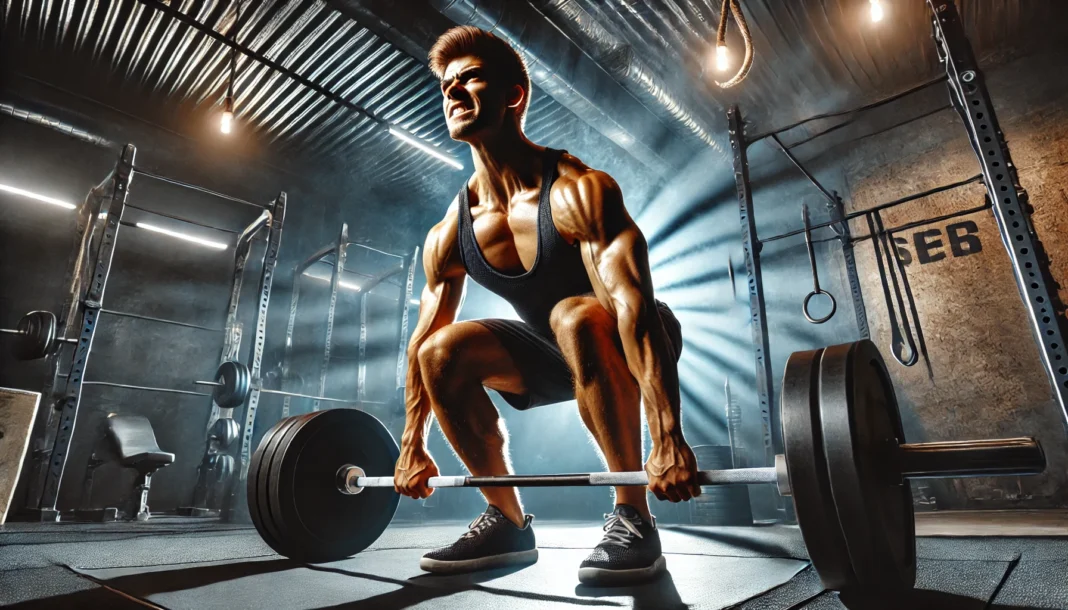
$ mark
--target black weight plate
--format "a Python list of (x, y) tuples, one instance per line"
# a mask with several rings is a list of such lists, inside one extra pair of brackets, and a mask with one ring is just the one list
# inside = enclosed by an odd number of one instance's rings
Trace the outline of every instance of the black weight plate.
[(783, 379), (781, 393), (781, 416), (786, 459), (795, 512), (810, 559), (825, 587), (834, 590), (854, 589), (858, 584), (838, 521), (823, 452), (818, 399), (818, 363), (823, 350), (794, 352), (788, 360)]
[(280, 542), (289, 552), (290, 558), (314, 563), (340, 560), (358, 553), (377, 540), (393, 518), (400, 496), (391, 488), (367, 488), (354, 495), (342, 494), (337, 487), (337, 472), (343, 465), (352, 464), (361, 467), (368, 476), (392, 476), (399, 453), (399, 448), (385, 427), (373, 416), (357, 409), (334, 409), (312, 413), (287, 432), (278, 446), (271, 470), (270, 493), (271, 511), (279, 530)]
[(57, 330), (57, 321), (55, 315), (48, 311), (32, 311), (22, 316), (17, 325), (17, 329), (20, 333), (15, 343), (15, 357), (21, 360), (33, 360), (46, 357), (51, 351), (54, 344)]
[(247, 367), (243, 363), (232, 361), (225, 361), (219, 365), (215, 377), (215, 381), (221, 383), (213, 390), (213, 398), (216, 404), (223, 408), (235, 408), (241, 406), (247, 399), (250, 387), (250, 374)]
[(265, 526), (272, 534), (278, 542), (278, 546), (274, 547), (281, 555), (291, 556), (292, 550), (286, 546), (286, 533), (287, 529), (278, 512), (278, 508), (272, 503), (271, 495), (272, 491), (272, 477), (276, 475), (276, 469), (292, 436), (302, 423), (309, 418), (311, 414), (303, 414), (283, 419), (289, 424), (281, 428), (264, 453), (263, 462), (260, 468), (257, 483), (257, 497)]
[(266, 499), (271, 459), (278, 441), (284, 434), (301, 416), (281, 419), (265, 433), (251, 459), (246, 485), (247, 501), (251, 518), (258, 532), (267, 544), (280, 553), (278, 539), (274, 531), (273, 523), (270, 518), (268, 503)]
[(916, 580), (915, 525), (910, 486), (892, 472), (893, 449), (905, 439), (891, 380), (879, 352), (872, 342), (864, 340), (826, 348), (820, 364), (820, 400), (824, 450), (834, 501), (854, 570), (863, 588), (893, 591), (912, 588)]

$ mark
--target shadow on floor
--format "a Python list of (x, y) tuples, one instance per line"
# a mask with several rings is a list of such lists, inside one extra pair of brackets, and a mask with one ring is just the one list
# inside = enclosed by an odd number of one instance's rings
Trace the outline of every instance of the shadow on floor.
[(575, 594), (580, 597), (629, 597), (633, 598), (632, 609), (637, 610), (682, 610), (690, 607), (682, 600), (669, 571), (659, 579), (645, 584), (628, 587), (591, 587), (579, 584), (575, 589)]
[(249, 561), (166, 570), (150, 571), (102, 580), (109, 586), (134, 596), (145, 597), (160, 593), (180, 591), (257, 575), (279, 572), (301, 567), (301, 563), (286, 559)]
[(97, 588), (40, 599), (32, 600), (2, 606), (9, 609), (28, 610), (53, 610), (60, 608), (67, 610), (97, 610), (103, 608), (111, 610), (145, 610), (146, 604), (127, 598), (103, 588)]
[(668, 527), (670, 531), (707, 540), (715, 541), (733, 547), (750, 551), (771, 558), (786, 558), (808, 560), (807, 556), (799, 557), (788, 548), (769, 540), (759, 540), (739, 532), (720, 529), (711, 530), (702, 528), (682, 525), (673, 525)]
[(580, 599), (486, 586), (480, 584), (521, 570), (526, 566), (518, 566), (480, 572), (447, 576), (426, 574), (403, 580), (337, 568), (307, 565), (308, 569), (399, 585), (400, 589), (360, 600), (336, 605), (320, 607), (316, 610), (339, 609), (383, 609), (398, 610), (411, 607), (424, 602), (468, 591), (478, 591), (490, 594), (527, 600), (563, 603), (581, 606), (604, 607), (626, 607), (615, 601), (588, 599)]
[(861, 594), (853, 594), (843, 593), (839, 595), (839, 601), (850, 610), (900, 610), (905, 607), (911, 610), (1041, 610), (1040, 608), (1029, 606), (1015, 606), (992, 604), (988, 605), (986, 601), (964, 596), (929, 590), (913, 590), (900, 599), (888, 599), (884, 596), (878, 597), (871, 597)]

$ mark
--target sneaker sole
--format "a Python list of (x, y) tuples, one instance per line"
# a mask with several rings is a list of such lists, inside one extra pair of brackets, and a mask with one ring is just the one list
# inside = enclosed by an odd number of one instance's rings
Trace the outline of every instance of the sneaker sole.
[(616, 570), (590, 567), (580, 568), (578, 574), (579, 582), (586, 585), (603, 586), (623, 586), (637, 584), (653, 579), (666, 571), (666, 557), (660, 556), (649, 567)]
[(466, 560), (459, 560), (451, 561), (434, 559), (423, 557), (420, 561), (420, 568), (425, 571), (440, 574), (451, 574), (499, 568), (518, 565), (533, 564), (538, 560), (538, 549), (507, 553)]

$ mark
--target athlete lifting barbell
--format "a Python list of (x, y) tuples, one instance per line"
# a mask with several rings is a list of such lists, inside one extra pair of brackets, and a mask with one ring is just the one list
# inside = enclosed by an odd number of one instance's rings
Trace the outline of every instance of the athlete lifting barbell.
[[(654, 299), (644, 237), (627, 213), (615, 181), (565, 152), (540, 147), (526, 138), (522, 126), (531, 88), (523, 61), (507, 43), (481, 30), (462, 26), (445, 33), (431, 51), (431, 68), (440, 79), (449, 135), (471, 146), (476, 168), (444, 218), (428, 235), (423, 257), (427, 283), (409, 350), (405, 430), (399, 447), (375, 418), (354, 409), (319, 412), (282, 420), (265, 435), (250, 465), (248, 488), (251, 516), (262, 537), (283, 555), (311, 561), (342, 559), (369, 546), (389, 524), (401, 494), (421, 499), (440, 486), (479, 486), (490, 506), (455, 544), (425, 554), (420, 565), (429, 571), (450, 572), (528, 563), (538, 558), (530, 516), (524, 514), (515, 487), (522, 485), (614, 485), (616, 506), (605, 525), (606, 535), (579, 568), (579, 580), (591, 584), (632, 583), (664, 571), (658, 531), (646, 501), (646, 487), (660, 499), (679, 501), (698, 495), (702, 484), (778, 482), (793, 498), (813, 562), (828, 587), (910, 587), (916, 570), (911, 499), (902, 477), (1041, 472), (1043, 452), (1031, 438), (935, 445), (904, 445), (896, 403), (880, 355), (868, 341), (794, 355), (787, 369), (782, 406), (787, 455), (779, 468), (700, 473), (681, 429), (677, 362), (682, 346), (681, 328), (669, 308)], [(503, 423), (484, 389), (494, 389), (519, 410), (576, 398), (581, 416), (601, 451), (610, 473), (516, 477), (512, 473)], [(455, 321), (468, 276), (511, 303), (522, 320)], [(431, 412), (472, 477), (442, 477), (425, 446)], [(644, 404), (653, 447), (642, 473), (640, 405)]]
[[(981, 476), (1016, 476), (1042, 473), (1046, 465), (1044, 453), (1035, 439), (1017, 438), (905, 444), (896, 399), (882, 357), (869, 340), (792, 354), (782, 380), (781, 404), (785, 452), (772, 467), (697, 472), (695, 480), (702, 485), (775, 484), (780, 494), (792, 497), (800, 529), (814, 567), (827, 589), (896, 592), (912, 588), (915, 577), (915, 528), (909, 479)], [(354, 409), (337, 409), (282, 419), (266, 433), (251, 461), (247, 489), (251, 518), (264, 540), (280, 554), (303, 561), (322, 562), (346, 558), (367, 548), (382, 534), (394, 515), (399, 499), (393, 474), (400, 449), (382, 424), (370, 414)], [(626, 486), (643, 494), (649, 478), (645, 471), (572, 474), (432, 477), (425, 482), (429, 488), (476, 487), (483, 489), (508, 489), (523, 486)], [(601, 582), (633, 583), (627, 573), (611, 578), (601, 575)], [(457, 568), (475, 569), (488, 564), (475, 561)]]

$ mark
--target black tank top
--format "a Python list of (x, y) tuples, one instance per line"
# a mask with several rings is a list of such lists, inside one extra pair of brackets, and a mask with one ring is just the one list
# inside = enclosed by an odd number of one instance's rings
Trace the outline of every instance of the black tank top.
[(550, 204), (550, 189), (557, 176), (556, 166), (564, 150), (546, 149), (544, 172), (538, 207), (537, 250), (535, 262), (529, 271), (515, 275), (503, 273), (493, 268), (486, 260), (475, 238), (467, 183), (460, 189), (458, 233), (461, 257), (468, 276), (477, 283), (508, 301), (522, 320), (544, 334), (550, 335), (549, 317), (553, 307), (564, 298), (591, 293), (593, 290), (577, 245), (571, 245), (560, 235), (553, 222)]

